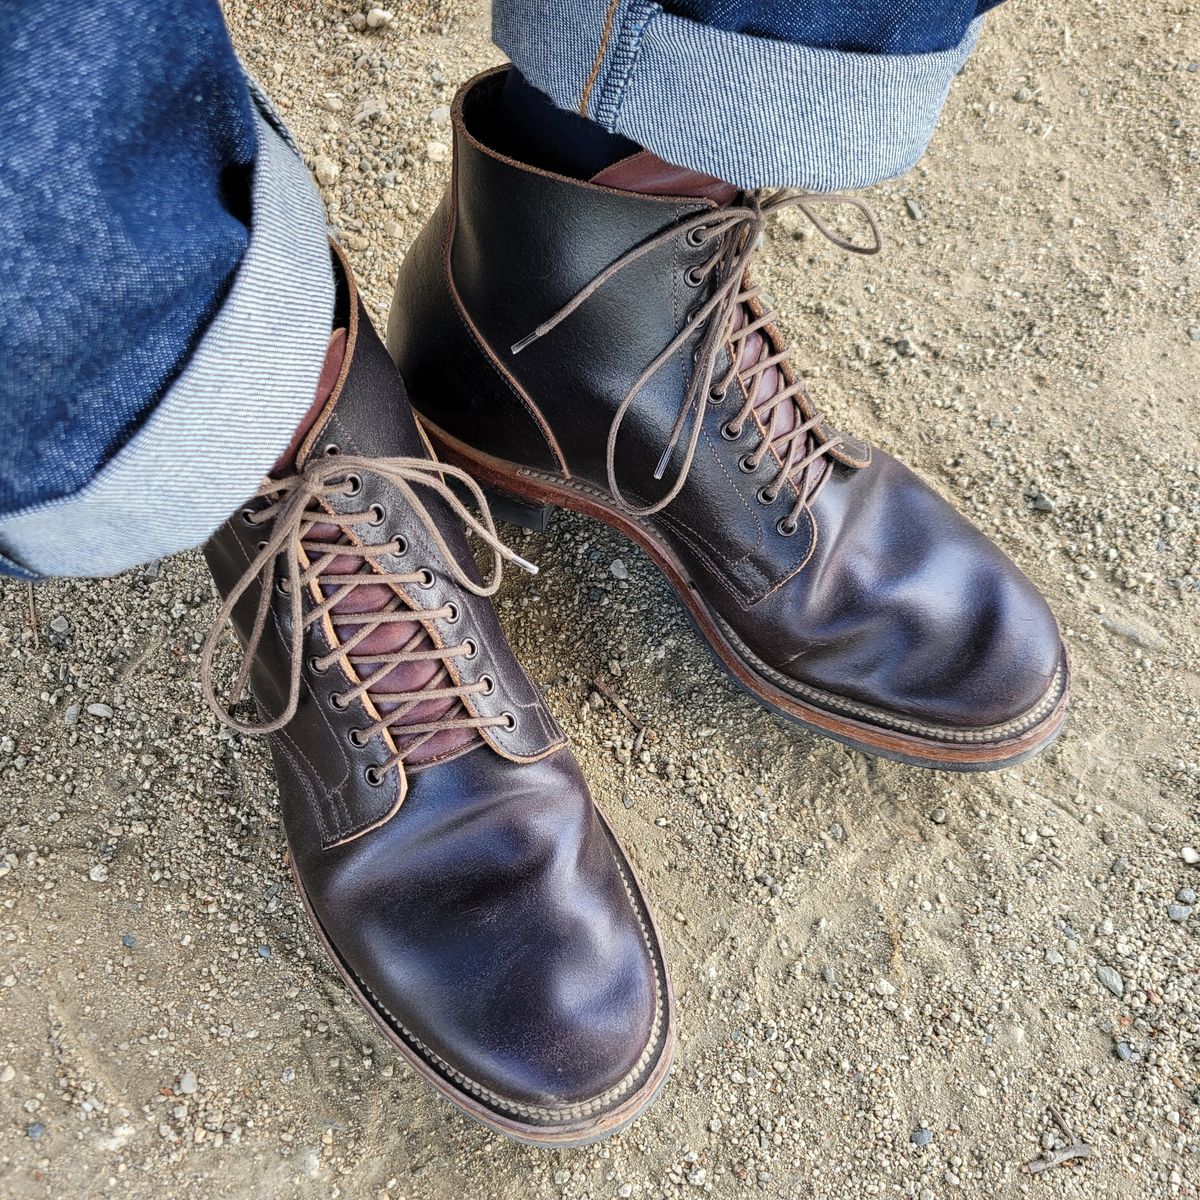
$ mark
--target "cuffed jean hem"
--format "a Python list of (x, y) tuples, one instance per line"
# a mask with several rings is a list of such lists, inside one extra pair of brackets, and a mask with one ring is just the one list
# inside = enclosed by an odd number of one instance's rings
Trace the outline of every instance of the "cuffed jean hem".
[(109, 575), (149, 560), (203, 543), (239, 504), (254, 493), (313, 402), (328, 343), (334, 306), (334, 285), (324, 205), (288, 133), (254, 84), (258, 146), (252, 185), (252, 228), (248, 246), (227, 296), (181, 373), (133, 436), (85, 487), (70, 495), (0, 518), (0, 563), (21, 578)]
[(821, 49), (715, 29), (667, 12), (650, 0), (494, 0), (492, 38), (530, 82), (550, 96), (559, 107), (585, 115), (612, 132), (622, 134), (669, 161), (746, 188), (787, 186), (822, 192), (865, 187), (909, 170), (926, 150), (952, 82), (978, 37), (983, 17), (972, 22), (960, 44), (946, 51), (911, 54), (874, 54)]

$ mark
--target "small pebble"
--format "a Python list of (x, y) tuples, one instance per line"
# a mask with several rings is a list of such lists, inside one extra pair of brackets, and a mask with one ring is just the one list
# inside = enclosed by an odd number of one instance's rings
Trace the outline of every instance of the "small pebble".
[(196, 1093), (198, 1089), (198, 1081), (196, 1076), (191, 1070), (185, 1070), (181, 1074), (177, 1085), (174, 1090), (176, 1095), (192, 1095)]
[(889, 996), (894, 995), (896, 990), (895, 986), (885, 979), (877, 979), (875, 986), (876, 993), (882, 996)]
[(88, 874), (91, 881), (99, 883), (107, 880), (109, 876), (109, 870), (107, 865), (103, 863), (97, 863), (90, 868)]
[(911, 1142), (918, 1147), (925, 1147), (931, 1144), (934, 1139), (934, 1135), (932, 1131), (927, 1128), (921, 1127), (913, 1131), (910, 1138)]
[(1179, 889), (1175, 897), (1180, 903), (1194, 906), (1197, 901), (1197, 894), (1194, 889), (1185, 886)]
[(448, 160), (450, 153), (450, 148), (445, 142), (434, 140), (430, 140), (426, 146), (426, 156), (429, 161), (435, 163), (442, 163)]
[(1200, 864), (1200, 851), (1191, 846), (1184, 846), (1180, 852), (1180, 856), (1184, 862), (1190, 865), (1196, 865)]
[(29, 1138), (36, 1140), (40, 1139), (45, 1134), (45, 1125), (40, 1122), (34, 1122), (26, 1127), (26, 1133)]
[(610, 571), (613, 577), (619, 580), (627, 580), (629, 576), (628, 570), (622, 559), (613, 559), (613, 561), (610, 566)]
[(913, 220), (918, 222), (924, 219), (924, 211), (920, 204), (914, 199), (910, 198), (906, 198), (905, 203), (908, 213)]
[(333, 161), (325, 156), (317, 156), (313, 162), (313, 172), (318, 182), (323, 186), (330, 186), (336, 181), (340, 174), (340, 167)]
[(941, 825), (945, 824), (948, 819), (948, 813), (945, 808), (939, 806), (932, 811), (930, 815), (931, 821), (936, 824)]
[(375, 7), (366, 12), (366, 26), (371, 29), (388, 28), (394, 23), (395, 17), (391, 12), (380, 7)]
[(101, 719), (111, 719), (114, 714), (113, 710), (109, 705), (102, 703), (94, 703), (88, 705), (86, 710), (89, 715)]
[(1096, 975), (1102, 985), (1119, 998), (1124, 996), (1124, 982), (1120, 974), (1110, 966), (1106, 964), (1098, 964), (1096, 968)]
[(1187, 920), (1192, 914), (1194, 910), (1191, 905), (1176, 903), (1170, 903), (1167, 908), (1167, 914), (1169, 919), (1175, 922), (1182, 922)]

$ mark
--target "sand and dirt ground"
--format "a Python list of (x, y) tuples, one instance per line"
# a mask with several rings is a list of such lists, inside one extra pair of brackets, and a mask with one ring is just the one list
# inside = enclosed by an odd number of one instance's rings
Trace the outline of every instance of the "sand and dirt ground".
[[(546, 1153), (512, 1145), (459, 1117), (401, 1066), (322, 960), (287, 879), (266, 748), (219, 733), (199, 694), (195, 657), (214, 609), (212, 589), (194, 553), (107, 581), (45, 585), (35, 592), (36, 636), (22, 585), (0, 584), (0, 1195), (7, 1197), (322, 1197), (486, 1200), (680, 1197), (1147, 1198), (1200, 1196), (1200, 872), (1180, 852), (1200, 843), (1200, 294), (1200, 13), (1194, 0), (1014, 0), (996, 13), (953, 93), (931, 153), (908, 178), (872, 190), (889, 245), (879, 260), (849, 259), (786, 217), (765, 240), (759, 273), (785, 313), (799, 361), (836, 421), (906, 459), (1004, 545), (1049, 595), (1073, 651), (1077, 685), (1070, 729), (1042, 759), (999, 774), (963, 778), (875, 762), (768, 718), (718, 673), (649, 563), (605, 528), (561, 513), (546, 536), (515, 535), (543, 573), (507, 580), (499, 607), (512, 641), (572, 737), (590, 783), (634, 858), (660, 917), (678, 993), (681, 1053), (659, 1104), (625, 1135), (586, 1150)], [(377, 317), (385, 312), (395, 265), (447, 182), (448, 106), (455, 86), (497, 58), (479, 0), (396, 6), (392, 28), (358, 30), (351, 7), (322, 0), (228, 0), (233, 38), (295, 128)], [(1092, 1152), (1037, 1174), (1022, 1167), (1073, 1140)]]

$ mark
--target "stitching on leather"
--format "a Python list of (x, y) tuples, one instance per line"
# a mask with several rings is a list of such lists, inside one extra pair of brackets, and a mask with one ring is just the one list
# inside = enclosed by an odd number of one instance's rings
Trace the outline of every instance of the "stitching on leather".
[[(454, 310), (461, 324), (492, 370), (525, 410), (541, 434), (549, 451), (566, 478), (570, 478), (570, 472), (560, 447), (542, 412), (510, 374), (477, 329), (462, 299), (453, 276), (452, 263), (452, 250), (458, 215), (457, 194), (452, 196), (451, 209), (443, 242), (443, 271)], [(455, 180), (454, 188), (456, 193), (458, 184)]]
[(748, 648), (719, 614), (712, 613), (735, 648), (763, 674), (770, 678), (785, 690), (814, 699), (825, 706), (832, 707), (866, 718), (873, 723), (948, 741), (979, 743), (1000, 740), (1023, 733), (1036, 724), (1050, 712), (1061, 697), (1065, 675), (1063, 665), (1059, 665), (1046, 692), (1032, 708), (1008, 722), (975, 730), (959, 730), (892, 716), (880, 710), (854, 702), (788, 678), (765, 663)]
[(308, 801), (310, 810), (314, 815), (321, 834), (322, 847), (326, 849), (330, 842), (330, 832), (323, 816), (321, 803), (315, 791), (310, 787), (307, 777), (298, 767), (296, 756), (304, 757), (293, 739), (282, 729), (275, 736), (281, 744), (280, 749), (288, 759), (292, 771)]
[[(419, 1038), (393, 1013), (348, 964), (344, 964), (362, 989), (403, 1035), (406, 1041), (433, 1065), (465, 1090), (494, 1106), (530, 1118), (544, 1120), (568, 1120), (590, 1116), (609, 1107), (624, 1096), (645, 1072), (659, 1047), (663, 1028), (665, 974), (651, 934), (621, 861), (609, 845), (610, 854), (619, 874), (632, 911), (637, 921), (652, 964), (655, 990), (655, 1013), (646, 1044), (636, 1063), (625, 1076), (605, 1092), (589, 1101), (569, 1105), (555, 1106), (531, 1105), (504, 1097), (472, 1079), (446, 1061)], [(604, 830), (606, 841), (611, 836)]]

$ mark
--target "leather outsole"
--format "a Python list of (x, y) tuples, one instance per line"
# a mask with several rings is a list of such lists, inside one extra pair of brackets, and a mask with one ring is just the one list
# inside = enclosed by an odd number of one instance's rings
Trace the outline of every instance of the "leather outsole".
[(756, 658), (717, 613), (711, 609), (667, 545), (646, 524), (618, 509), (601, 490), (488, 456), (458, 441), (420, 416), (440, 458), (466, 469), (492, 493), (492, 511), (497, 517), (540, 530), (550, 507), (561, 507), (600, 520), (635, 542), (667, 576), (691, 621), (727, 675), (745, 691), (778, 716), (867, 754), (926, 768), (958, 772), (980, 772), (1014, 766), (1044, 751), (1062, 731), (1069, 703), (1071, 671), (1067, 649), (1063, 645), (1059, 671), (1042, 697), (1024, 716), (991, 730), (937, 728), (865, 707), (786, 679)]

